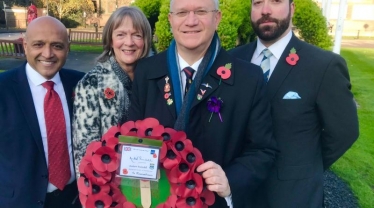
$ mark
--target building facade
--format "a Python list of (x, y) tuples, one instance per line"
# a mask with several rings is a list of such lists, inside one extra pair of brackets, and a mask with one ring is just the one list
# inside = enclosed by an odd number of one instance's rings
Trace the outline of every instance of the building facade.
[[(362, 36), (370, 37), (374, 37), (374, 0), (348, 0), (346, 8), (344, 10), (345, 15), (344, 16), (343, 36), (352, 36), (358, 38)], [(340, 0), (331, 0), (331, 4), (329, 14), (327, 19), (331, 27), (330, 34), (335, 34), (336, 24), (337, 26), (337, 21), (339, 13)], [(317, 2), (320, 6), (323, 1), (319, 0)]]

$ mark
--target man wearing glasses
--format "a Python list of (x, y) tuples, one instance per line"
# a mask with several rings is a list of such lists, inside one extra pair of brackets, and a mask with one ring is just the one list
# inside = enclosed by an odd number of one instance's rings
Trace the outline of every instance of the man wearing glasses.
[[(133, 86), (133, 92), (129, 118), (135, 120), (151, 117), (157, 118), (162, 125), (184, 131), (193, 144), (201, 152), (205, 162), (194, 170), (201, 173), (207, 188), (218, 195), (212, 207), (234, 207), (238, 208), (249, 207), (252, 195), (260, 184), (266, 177), (275, 157), (276, 151), (271, 128), (271, 121), (268, 103), (264, 100), (264, 82), (262, 71), (258, 66), (233, 58), (221, 46), (216, 31), (221, 19), (221, 13), (218, 8), (219, 4), (218, 0), (170, 0), (170, 7), (169, 20), (174, 38), (169, 48), (162, 53), (139, 62), (136, 68)], [(194, 200), (190, 199), (189, 203), (194, 204)]]

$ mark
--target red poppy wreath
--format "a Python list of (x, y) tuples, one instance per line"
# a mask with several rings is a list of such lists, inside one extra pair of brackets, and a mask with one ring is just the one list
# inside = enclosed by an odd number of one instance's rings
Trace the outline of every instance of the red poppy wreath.
[(130, 121), (125, 123), (121, 126), (116, 126), (112, 127), (105, 133), (100, 141), (91, 142), (86, 149), (86, 153), (79, 166), (79, 171), (81, 175), (78, 181), (79, 197), (82, 204), (85, 208), (93, 208), (100, 207), (107, 208), (111, 207), (120, 208), (136, 208), (135, 204), (127, 199), (119, 187), (122, 179), (117, 175), (117, 171), (120, 165), (120, 151), (119, 135), (130, 136), (134, 136), (139, 138), (159, 140), (162, 141), (159, 158), (160, 168), (165, 170), (168, 181), (170, 185), (170, 193), (165, 202), (157, 205), (157, 208), (205, 208), (213, 204), (215, 200), (214, 193), (206, 189), (203, 178), (195, 171), (198, 166), (204, 163), (202, 156), (199, 150), (193, 147), (191, 140), (189, 140), (184, 132), (165, 127), (159, 124), (158, 120), (153, 118), (147, 118), (136, 122)]

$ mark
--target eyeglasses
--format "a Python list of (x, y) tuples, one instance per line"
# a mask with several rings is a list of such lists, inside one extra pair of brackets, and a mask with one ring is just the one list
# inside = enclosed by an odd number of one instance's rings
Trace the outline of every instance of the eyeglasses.
[(218, 10), (209, 10), (211, 11), (203, 10), (197, 10), (193, 11), (185, 11), (173, 12), (169, 12), (169, 13), (174, 15), (178, 17), (185, 17), (191, 12), (193, 12), (195, 15), (200, 16), (204, 16), (208, 14), (210, 12), (218, 12)]

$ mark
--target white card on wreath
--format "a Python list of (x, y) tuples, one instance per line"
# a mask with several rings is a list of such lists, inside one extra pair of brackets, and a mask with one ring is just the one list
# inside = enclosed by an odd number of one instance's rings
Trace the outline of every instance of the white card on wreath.
[(125, 177), (141, 179), (148, 180), (157, 180), (157, 176), (159, 157), (159, 149), (152, 147), (144, 147), (128, 145), (122, 145), (122, 150), (119, 174), (121, 177)]

